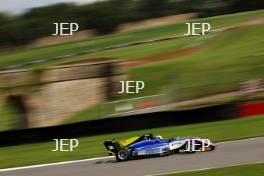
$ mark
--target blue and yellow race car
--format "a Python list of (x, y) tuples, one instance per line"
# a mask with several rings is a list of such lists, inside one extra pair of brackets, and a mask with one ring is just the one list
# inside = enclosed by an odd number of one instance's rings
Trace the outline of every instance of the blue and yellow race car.
[(172, 138), (165, 140), (160, 136), (154, 136), (151, 134), (145, 134), (139, 137), (134, 137), (124, 140), (119, 141), (113, 140), (108, 140), (104, 142), (105, 147), (109, 150), (110, 154), (116, 156), (117, 161), (123, 161), (135, 158), (154, 156), (166, 156), (172, 154), (181, 152), (192, 153), (199, 151), (211, 151), (215, 149), (216, 145), (208, 139), (203, 139), (198, 137), (186, 138)]

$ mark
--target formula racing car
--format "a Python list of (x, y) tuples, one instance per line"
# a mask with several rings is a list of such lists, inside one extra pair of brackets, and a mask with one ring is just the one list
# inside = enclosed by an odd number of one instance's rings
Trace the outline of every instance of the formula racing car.
[(119, 141), (113, 140), (108, 140), (104, 142), (105, 147), (111, 154), (116, 156), (116, 161), (123, 161), (135, 158), (154, 156), (165, 156), (173, 154), (182, 152), (189, 153), (193, 153), (199, 151), (210, 151), (214, 150), (216, 145), (208, 139), (202, 139), (197, 137), (187, 138), (172, 138), (165, 140), (160, 136), (154, 136), (151, 134), (145, 134), (139, 137), (134, 137), (124, 140)]

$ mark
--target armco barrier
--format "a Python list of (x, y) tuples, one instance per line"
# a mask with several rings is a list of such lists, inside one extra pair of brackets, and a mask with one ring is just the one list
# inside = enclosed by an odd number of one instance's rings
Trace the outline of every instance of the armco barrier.
[(248, 103), (239, 105), (238, 109), (238, 113), (237, 116), (240, 117), (244, 117), (258, 115), (264, 114), (264, 102), (255, 102), (253, 103)]
[(69, 138), (94, 135), (103, 134), (126, 131), (133, 130), (148, 129), (152, 128), (168, 126), (186, 124), (221, 120), (233, 118), (235, 117), (237, 104), (235, 102), (230, 104), (226, 104), (202, 108), (192, 110), (178, 111), (163, 112), (144, 114), (122, 117), (116, 117), (83, 122), (65, 125), (49, 127), (27, 129), (10, 131), (2, 132), (0, 134), (0, 146), (6, 146), (22, 144), (39, 142), (48, 141), (57, 138)]

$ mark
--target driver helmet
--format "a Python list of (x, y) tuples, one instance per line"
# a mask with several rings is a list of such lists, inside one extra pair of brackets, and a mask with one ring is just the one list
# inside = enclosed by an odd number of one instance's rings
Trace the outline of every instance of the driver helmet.
[(160, 135), (158, 135), (155, 137), (161, 140), (164, 138)]

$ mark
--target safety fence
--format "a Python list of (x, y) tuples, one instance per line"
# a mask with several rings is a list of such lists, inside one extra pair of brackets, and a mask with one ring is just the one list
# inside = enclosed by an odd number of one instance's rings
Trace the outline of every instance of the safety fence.
[(161, 112), (132, 115), (121, 117), (113, 117), (70, 124), (58, 126), (47, 127), (27, 129), (0, 132), (0, 147), (6, 146), (30, 143), (34, 143), (38, 142), (49, 141), (53, 139), (62, 138), (68, 138), (104, 134), (127, 131), (136, 130), (156, 128), (161, 127), (168, 126), (172, 126), (186, 124), (197, 123), (221, 120), (235, 118), (237, 109), (237, 103), (228, 103), (230, 104), (225, 104), (202, 108), (189, 110), (177, 111), (165, 111)]

